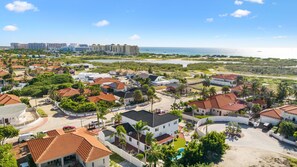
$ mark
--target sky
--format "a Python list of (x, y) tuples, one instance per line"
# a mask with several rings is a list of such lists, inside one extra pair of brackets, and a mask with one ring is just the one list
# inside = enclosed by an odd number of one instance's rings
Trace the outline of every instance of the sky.
[(30, 42), (56, 42), (96, 44), (109, 44), (113, 43), (126, 44), (133, 44), (141, 46), (166, 47), (209, 47), (242, 48), (260, 47), (271, 48), (297, 48), (297, 1), (295, 0), (0, 0), (0, 45), (8, 46), (11, 42), (27, 43)]

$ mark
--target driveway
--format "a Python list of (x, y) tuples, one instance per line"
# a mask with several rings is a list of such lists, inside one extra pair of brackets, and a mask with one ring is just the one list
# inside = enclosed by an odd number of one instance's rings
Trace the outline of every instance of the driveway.
[[(245, 147), (259, 149), (265, 150), (269, 151), (297, 157), (297, 147), (280, 142), (272, 137), (269, 136), (267, 132), (262, 132), (262, 130), (258, 128), (255, 128), (249, 127), (245, 125), (241, 125), (242, 129), (243, 137), (236, 140), (232, 139), (226, 139), (227, 144), (231, 146), (240, 147)], [(208, 131), (217, 131), (221, 132), (225, 130), (226, 124), (221, 123), (223, 124), (214, 124), (208, 125)], [(205, 126), (203, 126), (202, 129), (205, 129)]]

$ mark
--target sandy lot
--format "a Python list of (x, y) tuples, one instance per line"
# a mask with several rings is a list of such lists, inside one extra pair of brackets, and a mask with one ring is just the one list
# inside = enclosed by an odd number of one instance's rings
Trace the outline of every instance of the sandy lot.
[(265, 150), (258, 149), (245, 147), (241, 147), (231, 146), (231, 147), (226, 153), (223, 157), (223, 161), (218, 164), (214, 166), (223, 167), (259, 167), (257, 166), (266, 167), (288, 167), (290, 166), (288, 160), (282, 155), (277, 153), (271, 152), (269, 152)]

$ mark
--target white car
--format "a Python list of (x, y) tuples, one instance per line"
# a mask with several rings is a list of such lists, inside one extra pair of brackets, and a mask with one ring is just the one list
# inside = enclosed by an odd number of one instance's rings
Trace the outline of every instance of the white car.
[(23, 134), (19, 135), (18, 143), (19, 142), (24, 142), (34, 138), (34, 134), (32, 133), (26, 133), (28, 134)]
[(28, 162), (27, 162), (20, 164), (20, 167), (29, 167), (29, 166)]

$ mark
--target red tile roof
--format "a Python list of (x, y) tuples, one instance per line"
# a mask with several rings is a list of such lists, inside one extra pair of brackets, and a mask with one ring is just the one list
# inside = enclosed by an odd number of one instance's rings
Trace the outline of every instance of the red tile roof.
[(272, 108), (274, 109), (267, 109), (261, 112), (260, 115), (263, 116), (269, 117), (272, 118), (278, 119), (280, 120), (281, 119), (281, 115), (282, 111), (281, 110), (277, 108)]
[(23, 69), (27, 67), (20, 65), (19, 65), (13, 65), (12, 68), (15, 69)]
[(9, 74), (7, 71), (1, 70), (0, 71), (0, 77), (3, 77)]
[(108, 156), (113, 153), (95, 138), (97, 137), (91, 135), (87, 133), (86, 129), (82, 128), (83, 129), (78, 129), (74, 132), (58, 135), (46, 137), (47, 138), (36, 139), (28, 141), (28, 147), (31, 153), (33, 159), (35, 163), (42, 163), (69, 155), (73, 154), (77, 154), (84, 162), (90, 162), (103, 157)]
[[(71, 88), (66, 88), (58, 90), (58, 93), (60, 97), (71, 97), (75, 95), (79, 95), (80, 93), (81, 92), (77, 89)], [(87, 89), (84, 89), (84, 93), (82, 94), (86, 95), (91, 93), (91, 90)]]
[(112, 102), (116, 100), (115, 96), (112, 94), (106, 94), (102, 92), (100, 92), (100, 95), (96, 96), (87, 97), (89, 98), (87, 99), (91, 102), (94, 102), (95, 103), (101, 100), (105, 101)]
[(231, 80), (236, 80), (238, 76), (239, 75), (231, 74), (220, 74), (218, 75), (212, 76), (212, 78), (222, 79)]
[(290, 114), (297, 115), (297, 106), (291, 105), (284, 105), (286, 106), (279, 107), (279, 109), (285, 112)]
[(211, 108), (227, 110), (232, 111), (238, 111), (242, 109), (246, 108), (246, 106), (242, 104), (239, 104), (236, 97), (234, 93), (231, 93), (227, 94), (221, 94), (213, 96), (206, 100), (202, 101), (198, 101), (190, 102), (189, 105), (194, 105), (199, 108), (206, 109), (213, 109)]
[(5, 105), (14, 104), (21, 103), (21, 102), (18, 96), (17, 96), (10, 94), (0, 94), (0, 105)]
[[(103, 88), (107, 88), (105, 89), (112, 87), (114, 87), (116, 89), (121, 90), (125, 88), (125, 83), (123, 83), (116, 79), (112, 78), (98, 78), (94, 80), (94, 83), (89, 84), (92, 85), (100, 85), (108, 83), (113, 83), (117, 85), (113, 86), (109, 85), (104, 85)], [(110, 87), (107, 87), (108, 86)]]

